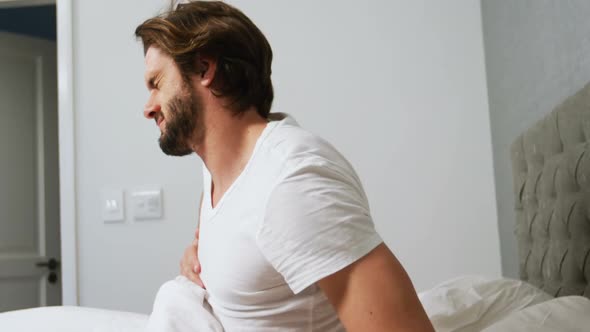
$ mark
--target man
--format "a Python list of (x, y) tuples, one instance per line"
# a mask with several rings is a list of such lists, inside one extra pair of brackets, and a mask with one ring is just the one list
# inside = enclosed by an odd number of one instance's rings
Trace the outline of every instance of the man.
[(207, 290), (209, 305), (226, 330), (361, 331), (434, 331), (403, 268), (376, 233), (369, 211), (367, 199), (357, 176), (349, 163), (328, 143), (301, 128), (288, 114), (270, 113), (273, 96), (271, 77), (272, 50), (264, 35), (242, 12), (223, 2), (196, 1), (185, 4), (166, 14), (147, 20), (135, 30), (144, 45), (147, 83), (150, 94), (144, 113), (148, 119), (154, 119), (161, 131), (159, 146), (168, 155), (181, 156), (196, 152), (203, 161), (204, 192), (201, 201), (198, 240), (186, 250), (181, 266), (182, 273)]

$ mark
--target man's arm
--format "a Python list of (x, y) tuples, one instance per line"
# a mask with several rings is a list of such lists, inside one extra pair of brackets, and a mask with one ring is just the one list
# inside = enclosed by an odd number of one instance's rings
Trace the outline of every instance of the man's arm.
[(318, 284), (336, 310), (347, 331), (390, 331), (435, 332), (418, 298), (415, 290), (407, 274), (397, 259), (385, 244), (381, 244), (365, 256), (349, 266), (319, 281)]

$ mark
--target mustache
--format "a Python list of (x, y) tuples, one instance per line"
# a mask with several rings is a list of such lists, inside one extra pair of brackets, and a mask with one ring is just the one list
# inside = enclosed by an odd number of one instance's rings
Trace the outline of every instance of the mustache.
[(160, 119), (164, 120), (164, 116), (160, 113), (159, 113), (154, 116), (154, 120), (156, 123), (156, 125), (159, 125), (160, 121)]

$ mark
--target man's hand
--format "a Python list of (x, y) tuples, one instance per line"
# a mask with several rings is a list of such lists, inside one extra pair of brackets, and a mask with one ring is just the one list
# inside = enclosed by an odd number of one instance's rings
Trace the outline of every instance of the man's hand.
[(185, 250), (183, 256), (180, 262), (180, 273), (204, 289), (205, 287), (200, 277), (201, 268), (200, 263), (197, 255), (198, 249), (199, 233), (198, 229), (195, 233), (195, 238), (193, 242)]

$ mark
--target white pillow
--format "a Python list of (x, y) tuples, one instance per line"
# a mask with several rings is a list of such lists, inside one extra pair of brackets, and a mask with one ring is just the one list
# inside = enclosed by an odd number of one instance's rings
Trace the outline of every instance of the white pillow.
[(511, 313), (532, 305), (552, 299), (550, 295), (535, 287), (525, 282), (506, 278), (494, 279), (478, 276), (465, 276), (448, 281), (420, 294), (419, 297), (434, 327), (437, 332), (456, 332), (479, 331), (507, 316)]
[(590, 331), (590, 300), (580, 296), (568, 296), (558, 298), (532, 306), (515, 313), (485, 329), (483, 332), (517, 332), (524, 331), (547, 332), (559, 331), (562, 332), (575, 332)]

